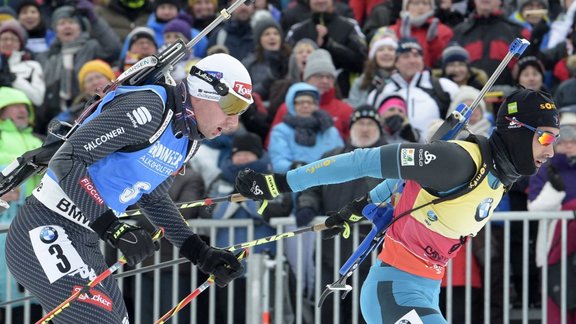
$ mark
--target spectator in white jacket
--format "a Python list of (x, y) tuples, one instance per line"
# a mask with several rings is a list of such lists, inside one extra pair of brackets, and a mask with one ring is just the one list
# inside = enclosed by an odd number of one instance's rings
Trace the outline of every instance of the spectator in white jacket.
[(40, 63), (31, 59), (31, 54), (23, 49), (27, 41), (27, 33), (17, 20), (11, 20), (3, 23), (0, 27), (0, 84), (14, 88), (24, 92), (34, 105), (38, 106), (42, 104), (45, 92), (45, 85), (43, 71)]
[(422, 143), (428, 136), (428, 126), (432, 120), (445, 116), (455, 95), (459, 90), (458, 85), (449, 79), (443, 78), (437, 78), (431, 75), (430, 71), (425, 69), (425, 67), (422, 48), (415, 38), (404, 38), (399, 40), (396, 52), (396, 63), (395, 61), (396, 72), (392, 74), (390, 78), (391, 82), (386, 85), (382, 91), (374, 90), (368, 95), (368, 103), (382, 103), (383, 99), (395, 93), (405, 99), (407, 106), (407, 115), (411, 125), (418, 130), (421, 135), (420, 140)]

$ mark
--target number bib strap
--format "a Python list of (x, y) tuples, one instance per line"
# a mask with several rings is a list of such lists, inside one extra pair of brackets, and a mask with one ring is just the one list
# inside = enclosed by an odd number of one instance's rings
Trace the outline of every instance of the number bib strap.
[(85, 263), (75, 248), (62, 227), (54, 225), (48, 225), (35, 228), (29, 231), (30, 238), (34, 252), (48, 279), (51, 284), (66, 275), (82, 267)]

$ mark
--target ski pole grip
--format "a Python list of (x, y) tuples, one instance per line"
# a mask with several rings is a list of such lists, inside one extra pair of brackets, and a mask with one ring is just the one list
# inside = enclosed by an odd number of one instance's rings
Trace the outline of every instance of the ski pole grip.
[(229, 202), (243, 202), (249, 199), (247, 198), (242, 195), (238, 193), (231, 195), (229, 200), (231, 201)]
[(328, 228), (323, 221), (322, 223), (320, 223), (312, 225), (312, 231), (317, 232), (322, 231)]

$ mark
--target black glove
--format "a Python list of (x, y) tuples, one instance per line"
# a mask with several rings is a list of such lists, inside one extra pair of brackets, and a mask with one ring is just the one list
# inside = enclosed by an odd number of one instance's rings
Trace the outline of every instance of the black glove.
[(159, 242), (153, 241), (150, 234), (140, 227), (120, 222), (110, 210), (101, 216), (94, 222), (90, 225), (93, 230), (99, 234), (100, 238), (108, 242), (111, 246), (120, 250), (127, 261), (128, 265), (132, 266), (141, 262), (145, 259), (154, 254), (160, 247)]
[(296, 219), (296, 223), (297, 227), (300, 227), (307, 226), (318, 214), (315, 210), (309, 207), (298, 209), (295, 214)]
[(323, 239), (329, 239), (341, 234), (344, 238), (348, 238), (350, 233), (350, 223), (354, 223), (364, 219), (362, 211), (365, 206), (371, 202), (368, 194), (360, 198), (354, 200), (343, 207), (337, 212), (328, 212), (327, 215), (330, 216), (326, 219), (325, 224), (329, 229), (324, 231)]
[(548, 181), (555, 190), (560, 191), (565, 191), (565, 184), (562, 178), (557, 171), (555, 167), (551, 164), (548, 167)]
[(98, 19), (98, 17), (94, 9), (94, 6), (91, 1), (87, 0), (78, 0), (75, 6), (77, 12), (82, 15), (88, 18), (88, 20), (92, 23), (96, 23)]
[(282, 174), (264, 174), (258, 173), (250, 169), (247, 169), (239, 172), (236, 178), (235, 187), (238, 192), (245, 197), (256, 200), (271, 200), (281, 193), (292, 192), (287, 182), (286, 175)]
[(214, 282), (220, 287), (224, 287), (234, 279), (240, 277), (245, 269), (232, 252), (212, 247), (206, 244), (198, 235), (194, 234), (187, 239), (183, 244), (180, 250), (180, 254), (190, 260), (193, 264), (197, 265), (200, 270), (205, 273), (214, 275)]
[(11, 87), (13, 83), (16, 78), (15, 74), (11, 72), (8, 61), (8, 57), (4, 54), (0, 54), (0, 86)]

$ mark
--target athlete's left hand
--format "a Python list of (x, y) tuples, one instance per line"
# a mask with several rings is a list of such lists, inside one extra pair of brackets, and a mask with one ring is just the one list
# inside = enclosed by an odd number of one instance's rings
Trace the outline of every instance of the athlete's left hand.
[(346, 205), (336, 212), (327, 212), (328, 217), (325, 222), (325, 224), (329, 229), (325, 230), (323, 238), (328, 239), (332, 238), (340, 234), (345, 238), (348, 238), (350, 234), (350, 224), (364, 219), (362, 211), (365, 206), (371, 202), (368, 194), (360, 198), (354, 200)]
[(234, 279), (242, 275), (244, 268), (237, 258), (232, 252), (222, 249), (212, 247), (205, 243), (197, 234), (192, 234), (183, 244), (180, 250), (180, 254), (189, 259), (193, 264), (197, 265), (200, 270), (206, 274), (210, 274), (214, 275), (214, 282), (220, 287), (224, 287)]

